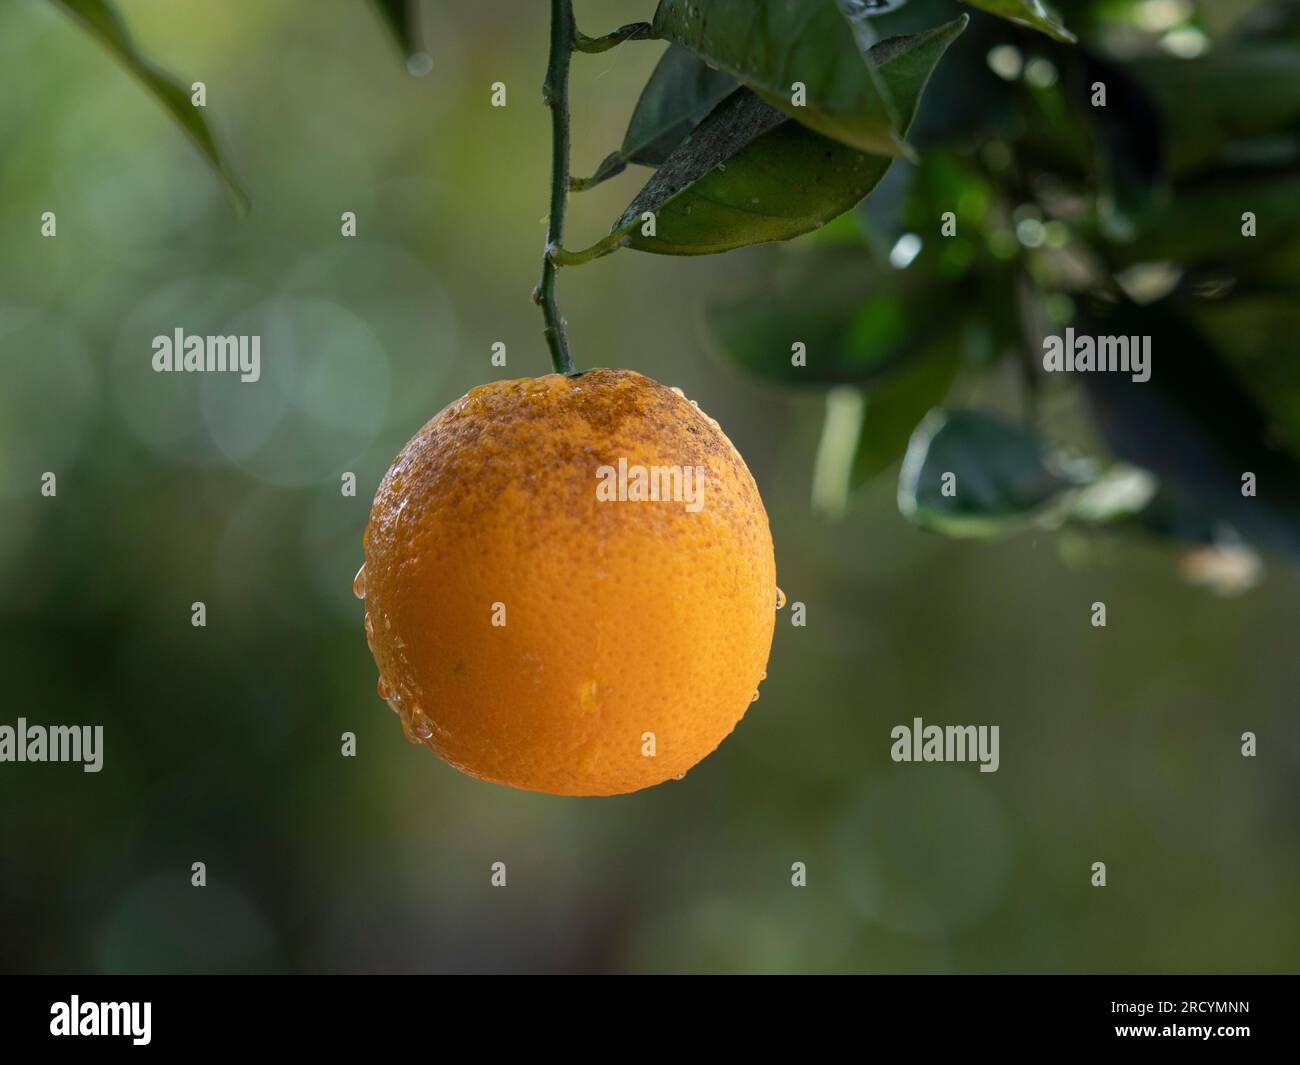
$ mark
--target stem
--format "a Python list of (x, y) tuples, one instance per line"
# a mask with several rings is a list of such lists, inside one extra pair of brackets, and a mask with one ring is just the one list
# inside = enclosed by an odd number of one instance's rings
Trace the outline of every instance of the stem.
[(574, 49), (586, 53), (601, 53), (629, 40), (641, 40), (649, 38), (653, 32), (651, 24), (642, 22), (626, 25), (602, 37), (593, 38), (577, 32), (573, 44)]
[(541, 305), (545, 323), (544, 334), (556, 373), (573, 374), (574, 366), (562, 318), (556, 300), (555, 289), (558, 264), (553, 255), (562, 246), (565, 212), (569, 182), (569, 156), (570, 152), (568, 86), (570, 62), (577, 33), (570, 0), (551, 0), (551, 27), (550, 50), (543, 96), (552, 113), (552, 161), (549, 217), (541, 280), (534, 294), (535, 301)]
[(620, 174), (626, 169), (627, 163), (620, 150), (612, 153), (601, 162), (592, 176), (588, 178), (570, 178), (569, 187), (571, 192), (585, 191), (595, 187), (605, 181)]
[(587, 249), (575, 252), (568, 251), (556, 245), (549, 250), (550, 257), (559, 266), (579, 266), (609, 254), (626, 245), (629, 238), (630, 228), (611, 233)]

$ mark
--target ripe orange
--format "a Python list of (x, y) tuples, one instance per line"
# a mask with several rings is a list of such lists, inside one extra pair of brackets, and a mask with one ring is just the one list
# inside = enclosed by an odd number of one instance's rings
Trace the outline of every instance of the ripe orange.
[[(430, 420), (399, 454), (378, 488), (364, 539), (365, 561), (358, 579), (368, 637), (380, 673), (379, 692), (401, 716), (406, 734), (469, 775), (526, 789), (568, 795), (607, 795), (634, 791), (681, 775), (718, 747), (756, 697), (770, 651), (777, 595), (773, 549), (766, 512), (748, 467), (717, 424), (679, 393), (633, 371), (602, 369), (581, 374), (495, 382), (474, 389)], [(640, 500), (637, 490), (653, 479), (659, 499)], [(703, 480), (685, 477), (703, 467)]]

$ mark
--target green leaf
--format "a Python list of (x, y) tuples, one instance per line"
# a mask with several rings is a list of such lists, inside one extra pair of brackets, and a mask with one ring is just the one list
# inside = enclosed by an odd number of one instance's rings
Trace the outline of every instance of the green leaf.
[[(870, 61), (865, 61), (862, 45), (871, 39), (864, 21), (872, 12), (857, 0), (802, 0), (798, 3), (757, 3), (753, 0), (660, 0), (653, 22), (655, 35), (681, 45), (748, 87), (771, 104), (818, 133), (865, 151), (890, 156), (906, 153), (897, 135), (902, 128), (893, 101)], [(795, 83), (806, 86), (805, 106), (795, 106), (792, 99)]]
[(1064, 25), (1060, 17), (1053, 13), (1039, 0), (963, 0), (967, 4), (1011, 21), (1037, 30), (1059, 41), (1073, 44), (1077, 39)]
[(1171, 133), (1172, 165), (1175, 173), (1184, 174), (1222, 159), (1232, 163), (1244, 158), (1251, 142), (1279, 135), (1289, 139), (1300, 119), (1300, 42), (1245, 42), (1193, 59), (1146, 59), (1127, 68), (1135, 79), (1145, 87), (1163, 111)]
[[(1185, 265), (1241, 263), (1257, 259), (1264, 249), (1293, 238), (1300, 229), (1300, 173), (1266, 173), (1236, 172), (1174, 187), (1170, 200), (1137, 216), (1132, 241), (1113, 244), (1111, 262), (1119, 265), (1166, 260)], [(1257, 237), (1243, 236), (1243, 214), (1247, 210), (1256, 216)]]
[(1103, 470), (1093, 460), (1069, 460), (1051, 452), (1038, 433), (987, 412), (944, 409), (931, 410), (914, 432), (899, 474), (898, 503), (901, 514), (916, 525), (956, 538), (1005, 536), (1032, 528), (1052, 530), (1068, 525), (1092, 527), (1104, 525), (1145, 527), (1160, 497), (1158, 480), (1144, 469), (1119, 462)]
[[(631, 247), (660, 254), (710, 254), (759, 243), (784, 240), (807, 233), (851, 208), (877, 185), (892, 162), (888, 157), (865, 155), (790, 120), (753, 93), (742, 89), (725, 99), (655, 173), (611, 230), (625, 233)], [(931, 71), (968, 21), (963, 17), (925, 33), (883, 40), (871, 52), (904, 117), (903, 130), (910, 124)], [(655, 236), (642, 233), (642, 216), (648, 211), (655, 215)]]
[(904, 454), (911, 436), (924, 415), (943, 401), (959, 368), (962, 350), (959, 331), (955, 331), (943, 341), (877, 376), (866, 386), (841, 385), (828, 390), (825, 421), (813, 471), (812, 498), (813, 508), (829, 517), (838, 517), (846, 510), (852, 492), (897, 461)]
[(684, 48), (673, 44), (665, 53), (653, 72), (638, 101), (622, 144), (621, 155), (625, 161), (653, 167), (662, 164), (709, 112), (736, 89), (737, 82), (726, 73), (711, 69), (699, 58)]
[(124, 23), (111, 4), (103, 0), (52, 0), (77, 20), (113, 54), (115, 58), (151, 92), (190, 138), (215, 171), (239, 214), (246, 213), (248, 201), (222, 156), (212, 131), (203, 116), (203, 110), (192, 105), (189, 88), (173, 76), (161, 70), (137, 51)]
[(1300, 41), (1300, 0), (1260, 0), (1232, 25), (1232, 38), (1239, 40), (1253, 40), (1257, 39), (1276, 40), (1285, 37)]
[(372, 0), (382, 18), (390, 30), (404, 57), (408, 58), (421, 50), (417, 32), (417, 5), (415, 0)]
[[(778, 240), (810, 229), (817, 210), (825, 207), (806, 185), (791, 188), (791, 176), (808, 169), (809, 135), (806, 131), (786, 132), (784, 116), (744, 88), (725, 99), (657, 171), (616, 222), (611, 232), (625, 232), (631, 247), (663, 254), (708, 254), (763, 241)], [(655, 235), (647, 235), (641, 222), (647, 213), (655, 216)], [(829, 158), (842, 162), (833, 149)], [(790, 200), (799, 201), (791, 211)]]
[(900, 513), (915, 524), (956, 537), (983, 537), (1005, 534), (1063, 517), (1070, 493), (1077, 485), (1049, 468), (1047, 447), (1035, 433), (990, 414), (977, 411), (936, 409), (926, 416), (912, 437), (900, 473), (898, 499)]
[(1189, 309), (1200, 332), (1221, 355), (1225, 363), (1264, 412), (1269, 438), (1279, 445), (1286, 443), (1294, 455), (1300, 458), (1300, 361), (1294, 357), (1294, 339), (1300, 335), (1300, 301), (1295, 300), (1293, 285), (1279, 292), (1257, 295), (1233, 293), (1232, 298), (1199, 301)]
[[(1215, 526), (1231, 526), (1240, 537), (1259, 547), (1300, 559), (1300, 461), (1285, 447), (1286, 431), (1275, 419), (1280, 406), (1266, 406), (1247, 390), (1224, 356), (1183, 314), (1178, 301), (1169, 299), (1142, 308), (1123, 303), (1099, 308), (1080, 323), (1080, 330), (1095, 335), (1150, 337), (1151, 375), (1147, 382), (1133, 382), (1124, 374), (1094, 373), (1080, 375), (1098, 429), (1114, 454), (1158, 476), (1163, 498), (1180, 511), (1203, 515)], [(1244, 496), (1242, 476), (1249, 471), (1257, 477), (1257, 496)], [(1274, 388), (1285, 389), (1286, 379), (1273, 377)], [(1252, 378), (1261, 371), (1252, 366), (1248, 372)], [(1241, 345), (1240, 336), (1228, 340)]]
[[(860, 280), (848, 297), (838, 292), (812, 292), (810, 300), (800, 299), (800, 292), (767, 287), (736, 301), (715, 305), (707, 310), (707, 323), (729, 357), (748, 373), (775, 384), (790, 387), (821, 387), (866, 381), (899, 358), (908, 335), (908, 316), (890, 291), (871, 297)], [(792, 365), (792, 344), (805, 345), (807, 366)], [(826, 289), (838, 288), (837, 278), (827, 277)]]
[[(829, 247), (821, 252), (796, 257), (794, 261), (768, 273), (760, 284), (708, 308), (705, 320), (723, 352), (747, 373), (783, 387), (815, 387), (868, 383), (904, 358), (927, 347), (955, 329), (950, 319), (934, 313), (935, 300), (940, 296), (919, 271), (902, 272), (880, 267), (862, 247)], [(792, 350), (795, 343), (803, 345), (804, 365), (792, 364)]]
[(1095, 142), (1084, 147), (1085, 158), (1094, 158), (1098, 184), (1120, 214), (1147, 209), (1164, 187), (1168, 169), (1168, 131), (1164, 113), (1140, 81), (1128, 69), (1082, 47), (1069, 52), (1064, 84), (1092, 86), (1100, 82), (1106, 85), (1107, 107), (1093, 107), (1088, 93), (1057, 89), (1075, 120), (1080, 116), (1093, 133)]
[(943, 402), (959, 370), (963, 348), (963, 330), (955, 330), (931, 347), (883, 374), (865, 389), (865, 409), (850, 476), (850, 485), (855, 488), (889, 467), (904, 454), (914, 430), (929, 411)]
[(573, 183), (575, 188), (589, 189), (623, 172), (629, 163), (655, 167), (663, 163), (721, 101), (738, 88), (736, 81), (720, 71), (713, 70), (691, 52), (676, 45), (671, 45), (654, 70), (638, 101), (620, 149), (605, 157), (590, 178)]

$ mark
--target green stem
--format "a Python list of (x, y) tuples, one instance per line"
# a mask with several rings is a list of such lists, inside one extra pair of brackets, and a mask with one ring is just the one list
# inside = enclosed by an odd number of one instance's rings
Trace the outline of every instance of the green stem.
[(579, 266), (612, 253), (625, 245), (629, 236), (630, 228), (611, 233), (590, 247), (580, 251), (572, 252), (558, 246), (551, 247), (549, 254), (552, 260), (559, 266)]
[(570, 177), (569, 187), (572, 192), (586, 191), (623, 172), (627, 166), (627, 162), (620, 151), (616, 151), (608, 156), (602, 161), (593, 175), (588, 178), (576, 178)]
[(586, 53), (601, 53), (627, 41), (648, 39), (654, 33), (651, 24), (642, 22), (626, 25), (602, 37), (592, 38), (578, 32), (575, 36), (573, 46), (575, 50)]
[(570, 0), (551, 0), (551, 24), (550, 51), (543, 96), (552, 113), (552, 162), (549, 217), (541, 280), (534, 294), (535, 301), (541, 306), (545, 323), (544, 333), (555, 372), (570, 375), (574, 370), (563, 319), (556, 301), (556, 278), (559, 264), (553, 254), (562, 246), (565, 212), (569, 182), (569, 160), (570, 150), (568, 88), (570, 62), (577, 33)]

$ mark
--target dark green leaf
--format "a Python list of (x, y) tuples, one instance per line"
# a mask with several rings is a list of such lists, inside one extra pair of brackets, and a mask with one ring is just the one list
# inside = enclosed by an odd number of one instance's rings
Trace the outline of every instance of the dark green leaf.
[[(1168, 137), (1163, 112), (1143, 86), (1128, 69), (1106, 59), (1089, 49), (1079, 48), (1067, 52), (1066, 98), (1071, 109), (1093, 130), (1100, 152), (1089, 152), (1097, 157), (1098, 178), (1118, 210), (1125, 212), (1146, 207), (1166, 179)], [(1091, 106), (1092, 86), (1099, 82), (1107, 86), (1107, 107)]]
[[(752, 0), (661, 0), (654, 19), (655, 35), (682, 45), (753, 90), (766, 101), (816, 132), (861, 150), (890, 156), (900, 154), (898, 111), (870, 62), (865, 61), (861, 43), (869, 40), (862, 22), (871, 11), (853, 0), (805, 0), (799, 3), (756, 3)], [(806, 106), (794, 106), (791, 95), (796, 82), (806, 86)]]
[(1293, 454), (1300, 456), (1300, 361), (1295, 356), (1295, 339), (1300, 336), (1300, 302), (1295, 299), (1294, 287), (1277, 294), (1249, 296), (1235, 294), (1226, 299), (1199, 301), (1190, 309), (1196, 324), (1263, 411), (1270, 425), (1268, 437), (1289, 446)]
[(1074, 43), (1077, 39), (1064, 25), (1061, 19), (1039, 0), (963, 0), (969, 5), (1037, 30), (1057, 40), (1068, 43)]
[(396, 41), (404, 57), (408, 58), (420, 50), (416, 32), (416, 0), (372, 0)]
[[(878, 266), (872, 256), (859, 247), (836, 247), (798, 258), (785, 269), (770, 271), (759, 286), (709, 308), (706, 321), (724, 353), (748, 373), (781, 386), (825, 387), (829, 385), (868, 383), (911, 354), (928, 347), (954, 330), (950, 320), (933, 312), (937, 294), (918, 271), (902, 272)], [(806, 366), (792, 365), (792, 347), (796, 342), (804, 345)]]
[[(654, 175), (613, 228), (626, 233), (632, 247), (661, 254), (708, 254), (764, 242), (784, 240), (809, 232), (852, 207), (875, 187), (889, 167), (890, 158), (865, 155), (790, 120), (748, 90), (739, 90), (721, 103)], [(886, 39), (871, 52), (904, 117), (903, 130), (911, 123), (930, 72), (968, 21), (963, 17), (923, 34)], [(645, 211), (655, 214), (655, 236), (643, 235), (641, 221)]]
[(1300, 40), (1300, 0), (1261, 0), (1233, 25), (1233, 37), (1246, 40), (1276, 40), (1283, 37)]
[(873, 377), (862, 387), (847, 385), (837, 386), (827, 392), (825, 421), (813, 471), (812, 502), (815, 509), (830, 517), (837, 517), (846, 512), (851, 494), (869, 479), (894, 464), (905, 452), (910, 436), (925, 414), (943, 401), (956, 374), (961, 360), (961, 330), (949, 330), (941, 341)]
[(927, 350), (887, 371), (865, 388), (865, 406), (849, 484), (855, 488), (892, 465), (904, 454), (911, 436), (926, 413), (943, 402), (959, 369), (962, 352), (962, 329), (950, 332)]
[[(1140, 308), (1124, 305), (1089, 320), (1080, 327), (1095, 335), (1150, 336), (1151, 380), (1137, 383), (1123, 374), (1095, 373), (1081, 375), (1095, 416), (1108, 445), (1117, 455), (1154, 473), (1160, 479), (1161, 497), (1181, 511), (1206, 515), (1212, 522), (1231, 527), (1247, 541), (1264, 548), (1300, 557), (1300, 463), (1282, 444), (1271, 417), (1243, 387), (1217, 350), (1168, 302)], [(1242, 474), (1255, 473), (1259, 495), (1251, 497), (1242, 494)]]
[(661, 165), (708, 113), (737, 87), (736, 81), (727, 74), (711, 69), (692, 52), (672, 44), (658, 63), (639, 99), (623, 141), (621, 155), (626, 162), (655, 166)]
[[(1233, 173), (1175, 187), (1170, 200), (1135, 218), (1136, 229), (1131, 241), (1115, 244), (1112, 261), (1121, 265), (1167, 259), (1185, 265), (1230, 263), (1253, 260), (1266, 248), (1292, 238), (1300, 229), (1300, 173), (1259, 174)], [(1257, 237), (1243, 235), (1243, 213), (1248, 210), (1256, 215)]]
[(1277, 41), (1242, 44), (1195, 59), (1151, 59), (1130, 65), (1130, 71), (1160, 105), (1171, 132), (1172, 165), (1175, 173), (1185, 173), (1220, 160), (1232, 163), (1249, 150), (1250, 142), (1279, 134), (1293, 135), (1300, 120), (1300, 42)]
[(238, 211), (242, 214), (247, 208), (247, 198), (239, 187), (220, 152), (214, 136), (203, 115), (203, 110), (191, 104), (189, 88), (173, 76), (161, 70), (137, 51), (124, 23), (111, 4), (103, 0), (53, 0), (80, 23), (85, 29), (100, 41), (129, 72), (136, 77), (162, 105), (190, 138), (218, 175)]
[(623, 172), (629, 163), (655, 167), (661, 165), (720, 102), (738, 88), (738, 83), (726, 74), (712, 69), (692, 53), (678, 45), (671, 45), (653, 72), (638, 101), (620, 149), (607, 156), (590, 177), (574, 183), (575, 188), (591, 188)]
[[(632, 247), (664, 254), (706, 254), (804, 232), (803, 218), (791, 219), (762, 208), (764, 196), (779, 209), (791, 198), (790, 174), (801, 162), (807, 171), (808, 132), (801, 129), (795, 136), (780, 135), (773, 141), (764, 136), (787, 124), (783, 115), (744, 88), (727, 97), (700, 125), (690, 139), (661, 166), (612, 228), (614, 232), (626, 230)], [(655, 215), (655, 235), (643, 233), (642, 218), (647, 213)], [(801, 207), (820, 207), (802, 187)]]
[[(991, 414), (976, 411), (936, 409), (926, 416), (912, 437), (900, 472), (898, 503), (901, 514), (918, 525), (956, 537), (999, 535), (1028, 527), (1062, 513), (1075, 483), (1050, 470), (1047, 464), (1048, 451), (1038, 435)], [(945, 494), (945, 485), (950, 485), (951, 494)]]
[(1162, 539), (1197, 544), (1211, 544), (1224, 532), (1222, 523), (1216, 523), (1212, 516), (1196, 508), (1195, 504), (1180, 493), (1160, 490), (1150, 504), (1132, 523), (1135, 530), (1151, 534)]

